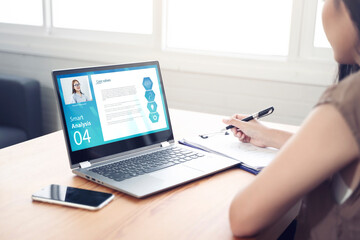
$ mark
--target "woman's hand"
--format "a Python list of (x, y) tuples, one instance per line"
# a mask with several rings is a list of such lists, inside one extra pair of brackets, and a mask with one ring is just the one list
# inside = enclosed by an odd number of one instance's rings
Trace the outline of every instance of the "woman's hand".
[(245, 143), (250, 143), (256, 146), (263, 147), (268, 147), (266, 139), (266, 135), (269, 129), (262, 124), (258, 121), (254, 119), (254, 120), (247, 122), (240, 121), (243, 119), (248, 116), (238, 114), (234, 114), (231, 119), (225, 119), (222, 121), (226, 124), (235, 126), (235, 127), (231, 129), (231, 130), (235, 137), (236, 137), (241, 141)]
[(235, 126), (236, 127), (231, 129), (235, 137), (236, 137), (241, 141), (245, 143), (250, 143), (256, 146), (263, 147), (269, 147), (280, 148), (288, 139), (292, 134), (288, 132), (283, 131), (269, 128), (262, 124), (258, 121), (254, 119), (248, 122), (240, 121), (248, 116), (244, 115), (236, 114), (229, 119), (225, 119), (222, 121), (226, 124)]

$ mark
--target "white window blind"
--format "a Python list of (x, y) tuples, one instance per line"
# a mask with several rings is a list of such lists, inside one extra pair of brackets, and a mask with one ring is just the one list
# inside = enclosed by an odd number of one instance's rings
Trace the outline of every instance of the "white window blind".
[(317, 9), (316, 21), (315, 26), (314, 42), (314, 46), (320, 48), (331, 48), (330, 44), (327, 39), (325, 33), (323, 29), (322, 22), (322, 11), (324, 3), (324, 0), (318, 0)]
[(53, 18), (53, 26), (57, 28), (76, 29), (115, 32), (145, 34), (151, 34), (153, 27), (153, 0), (74, 0), (52, 0)]
[(42, 0), (0, 0), (0, 22), (6, 23), (26, 25), (39, 26), (43, 26), (43, 15)]
[(220, 0), (167, 0), (167, 14), (166, 47), (170, 48), (198, 50), (234, 53), (264, 55), (274, 55), (283, 56), (288, 55), (292, 5), (292, 1), (286, 0)]

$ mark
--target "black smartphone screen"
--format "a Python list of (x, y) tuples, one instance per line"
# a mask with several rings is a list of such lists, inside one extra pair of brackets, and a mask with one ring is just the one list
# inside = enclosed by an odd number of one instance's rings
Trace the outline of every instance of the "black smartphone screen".
[(32, 196), (34, 200), (37, 200), (61, 204), (61, 202), (66, 203), (70, 203), (64, 205), (67, 205), (81, 207), (82, 205), (91, 207), (98, 208), (110, 201), (113, 197), (113, 194), (95, 191), (58, 185), (53, 184), (44, 188)]

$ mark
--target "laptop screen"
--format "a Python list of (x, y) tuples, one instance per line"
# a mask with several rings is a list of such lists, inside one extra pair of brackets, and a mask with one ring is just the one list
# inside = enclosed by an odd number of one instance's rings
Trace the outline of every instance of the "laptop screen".
[(74, 164), (146, 146), (173, 139), (162, 80), (158, 62), (149, 62), (132, 64), (54, 71), (53, 75), (60, 105), (64, 130), (66, 137), (71, 163)]

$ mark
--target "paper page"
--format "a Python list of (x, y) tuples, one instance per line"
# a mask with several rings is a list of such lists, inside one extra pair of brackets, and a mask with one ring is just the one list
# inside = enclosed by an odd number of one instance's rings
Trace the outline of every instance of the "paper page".
[(200, 145), (204, 147), (223, 154), (227, 156), (238, 160), (248, 165), (255, 167), (264, 167), (270, 164), (270, 163), (274, 158), (278, 150), (271, 148), (263, 148), (257, 147), (249, 143), (244, 143), (240, 142), (237, 138), (232, 135), (215, 135), (217, 136), (212, 136), (206, 139), (203, 139), (198, 136), (191, 137), (186, 139), (186, 141)]

